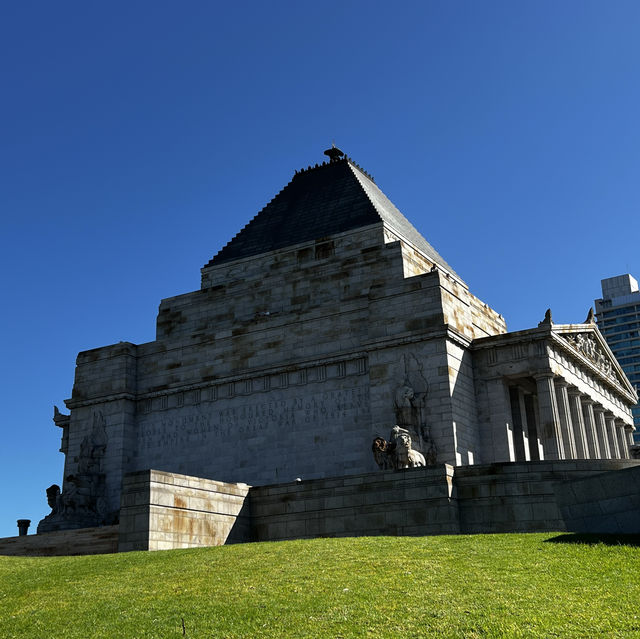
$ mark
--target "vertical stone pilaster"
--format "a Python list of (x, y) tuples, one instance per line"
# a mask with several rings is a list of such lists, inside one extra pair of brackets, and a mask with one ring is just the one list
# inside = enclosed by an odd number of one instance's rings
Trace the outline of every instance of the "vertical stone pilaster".
[(564, 459), (564, 444), (559, 412), (555, 389), (554, 376), (550, 373), (535, 376), (537, 385), (539, 410), (541, 429), (541, 437), (543, 442), (544, 456), (545, 459)]
[(611, 459), (612, 455), (609, 443), (604, 413), (606, 412), (601, 405), (597, 404), (594, 407), (594, 411), (597, 435), (601, 453), (601, 457), (604, 459)]
[(585, 427), (590, 457), (592, 459), (598, 459), (602, 458), (597, 432), (594, 410), (594, 401), (587, 397), (581, 397)]
[(617, 433), (614, 414), (608, 411), (604, 415), (605, 419), (606, 433), (607, 434), (612, 458), (617, 459), (622, 458)]
[(589, 459), (590, 457), (584, 419), (580, 397), (580, 391), (573, 387), (568, 389), (568, 395), (576, 449), (576, 457), (579, 459)]
[(576, 444), (574, 434), (574, 429), (571, 416), (567, 389), (568, 385), (566, 381), (559, 379), (555, 379), (555, 388), (563, 440), (564, 446), (564, 459), (574, 459), (577, 457), (576, 452)]

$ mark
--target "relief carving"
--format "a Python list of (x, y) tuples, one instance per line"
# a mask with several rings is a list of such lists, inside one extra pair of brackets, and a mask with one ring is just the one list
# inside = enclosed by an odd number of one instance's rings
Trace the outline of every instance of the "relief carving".
[(396, 425), (408, 433), (417, 451), (424, 453), (430, 464), (434, 464), (437, 456), (436, 448), (431, 436), (430, 429), (426, 419), (425, 405), (428, 392), (428, 384), (423, 373), (423, 364), (412, 354), (402, 358), (403, 382), (394, 390), (394, 409), (396, 420)]
[(601, 349), (592, 335), (588, 333), (579, 333), (575, 334), (567, 334), (563, 335), (576, 349), (586, 357), (608, 376), (612, 377), (616, 377), (614, 371), (611, 361), (605, 352)]
[(58, 407), (54, 405), (54, 413), (53, 420), (56, 425), (62, 429), (61, 445), (59, 450), (66, 456), (68, 449), (68, 440), (70, 419), (70, 415), (63, 414), (59, 411)]
[(102, 463), (107, 446), (106, 421), (102, 413), (98, 411), (93, 414), (92, 428), (90, 434), (84, 437), (80, 445), (80, 454), (73, 459), (77, 462), (77, 472), (66, 477), (63, 493), (55, 483), (47, 489), (47, 502), (53, 511), (38, 524), (38, 533), (66, 529), (98, 526), (111, 523), (113, 518), (107, 513), (104, 496), (105, 488), (105, 475), (102, 468)]

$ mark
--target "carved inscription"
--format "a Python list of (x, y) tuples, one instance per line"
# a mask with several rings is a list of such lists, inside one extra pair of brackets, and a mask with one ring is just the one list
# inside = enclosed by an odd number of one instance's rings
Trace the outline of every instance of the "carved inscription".
[(327, 391), (267, 401), (258, 401), (243, 403), (228, 402), (223, 406), (217, 405), (209, 407), (201, 405), (178, 411), (172, 410), (161, 415), (144, 416), (139, 423), (138, 446), (139, 453), (158, 448), (190, 448), (221, 440), (247, 439), (268, 431), (305, 430), (339, 422), (351, 422), (357, 420), (359, 415), (368, 414), (369, 406), (368, 387)]

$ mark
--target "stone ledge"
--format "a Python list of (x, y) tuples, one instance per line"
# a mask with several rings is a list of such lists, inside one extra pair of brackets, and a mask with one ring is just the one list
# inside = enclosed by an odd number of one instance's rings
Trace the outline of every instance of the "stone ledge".
[(118, 552), (118, 543), (119, 525), (101, 527), (58, 531), (33, 535), (11, 537), (0, 539), (0, 555), (25, 556), (57, 556), (76, 555), (105, 554)]

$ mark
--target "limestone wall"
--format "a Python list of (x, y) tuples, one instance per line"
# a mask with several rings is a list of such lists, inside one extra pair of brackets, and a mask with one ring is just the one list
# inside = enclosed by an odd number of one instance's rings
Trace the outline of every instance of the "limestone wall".
[(386, 437), (398, 418), (397, 390), (408, 381), (422, 397), (412, 435), (415, 448), (424, 452), (429, 438), (435, 443), (439, 462), (456, 464), (481, 461), (471, 365), (467, 346), (475, 334), (504, 330), (499, 316), (470, 295), (465, 285), (440, 271), (424, 272), (426, 261), (412, 277), (405, 277), (402, 242), (384, 243), (382, 223), (365, 228), (230, 263), (204, 268), (201, 290), (163, 300), (158, 317), (156, 341), (137, 346), (125, 343), (79, 353), (72, 398), (66, 404), (71, 410), (65, 478), (76, 473), (82, 445), (98, 415), (104, 419), (108, 442), (100, 461), (100, 472), (106, 476), (106, 504), (110, 513), (118, 510), (122, 475), (147, 468), (232, 482), (244, 481), (253, 485), (363, 473), (375, 470), (369, 445), (376, 434)]
[(387, 471), (381, 473), (251, 488), (252, 529), (254, 541), (273, 541), (282, 539), (374, 535), (418, 535), (454, 533), (458, 531), (457, 508), (452, 496), (453, 467), (446, 465), (433, 468), (423, 468), (404, 471)]
[[(119, 551), (171, 549), (253, 541), (272, 541), (301, 538), (373, 535), (414, 535), (565, 531), (567, 527), (558, 504), (564, 507), (572, 529), (588, 532), (638, 532), (638, 494), (636, 477), (640, 474), (639, 460), (563, 460), (456, 467), (445, 465), (253, 487), (155, 471), (133, 473), (125, 476), (120, 526), (59, 532), (0, 539), (0, 553), (17, 555), (86, 554), (115, 551), (119, 533)], [(582, 528), (575, 528), (570, 520), (582, 519)]]
[(38, 534), (5, 538), (0, 539), (0, 555), (27, 556), (55, 556), (101, 554), (114, 553), (118, 551), (118, 543), (119, 525), (60, 531)]
[(619, 472), (608, 472), (589, 477), (575, 479), (554, 486), (558, 506), (568, 531), (583, 533), (609, 533), (640, 534), (640, 466), (635, 466)]
[(119, 551), (142, 550), (157, 550), (219, 545), (250, 540), (249, 507), (247, 498), (249, 487), (241, 484), (233, 484), (152, 470), (128, 474), (123, 481), (122, 504), (120, 515), (120, 528)]
[(563, 460), (516, 463), (505, 463), (463, 467), (456, 468), (454, 480), (459, 511), (460, 533), (534, 532), (561, 531), (567, 530), (557, 504), (554, 489), (555, 483), (597, 475), (604, 472), (639, 466), (639, 462), (627, 460)]
[(392, 535), (564, 531), (565, 525), (555, 500), (554, 483), (640, 465), (637, 461), (612, 460), (512, 463), (459, 467), (445, 465), (434, 468), (421, 468), (274, 486), (251, 488), (253, 539), (260, 541), (323, 536)]

